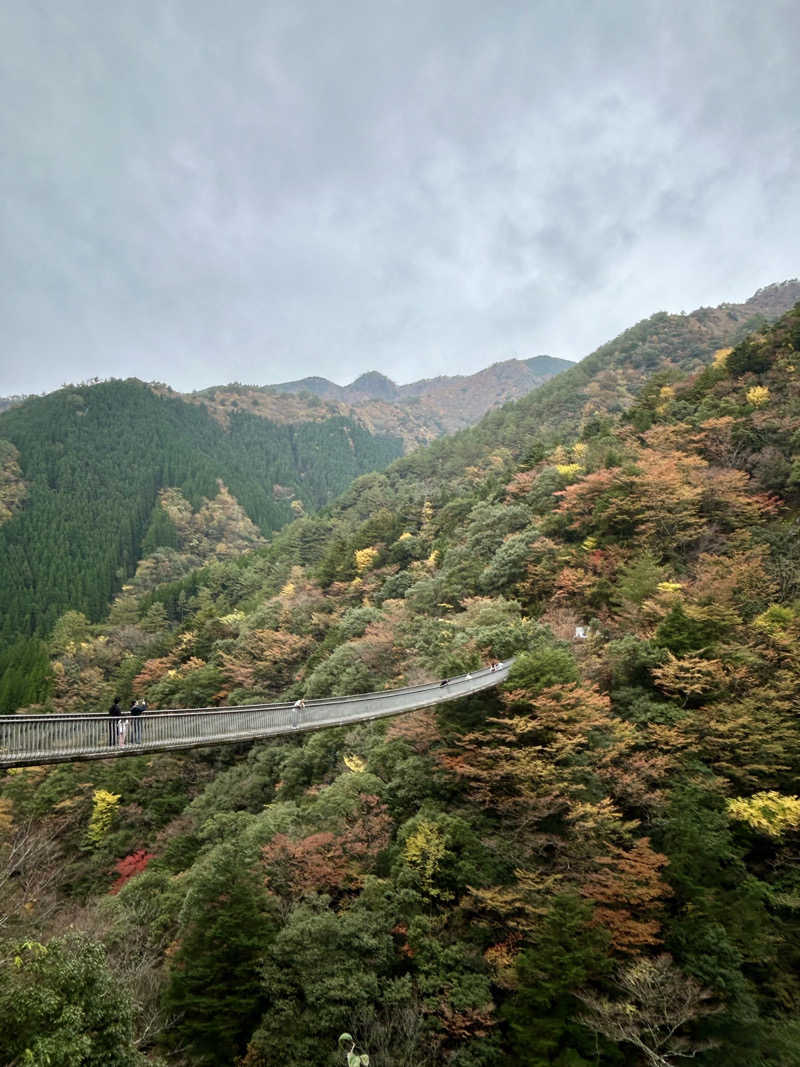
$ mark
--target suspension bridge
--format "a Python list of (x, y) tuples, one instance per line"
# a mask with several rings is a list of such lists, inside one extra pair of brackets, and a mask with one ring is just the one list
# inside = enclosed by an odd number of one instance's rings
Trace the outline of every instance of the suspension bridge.
[(495, 668), (486, 668), (469, 674), (417, 686), (337, 698), (310, 700), (302, 706), (290, 703), (269, 703), (232, 707), (149, 711), (139, 716), (123, 715), (117, 718), (106, 715), (16, 715), (0, 717), (0, 768), (6, 768), (138, 755), (144, 753), (249, 741), (394, 716), (462, 698), (499, 685), (507, 679), (511, 664), (509, 660)]

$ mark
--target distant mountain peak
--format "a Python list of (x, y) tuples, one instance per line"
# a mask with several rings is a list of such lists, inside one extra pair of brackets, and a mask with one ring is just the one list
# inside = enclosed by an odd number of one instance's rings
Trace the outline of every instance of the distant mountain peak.
[(374, 399), (390, 401), (395, 399), (398, 394), (398, 387), (391, 379), (376, 371), (370, 371), (359, 376), (355, 381), (345, 388), (346, 394), (350, 396), (356, 394)]

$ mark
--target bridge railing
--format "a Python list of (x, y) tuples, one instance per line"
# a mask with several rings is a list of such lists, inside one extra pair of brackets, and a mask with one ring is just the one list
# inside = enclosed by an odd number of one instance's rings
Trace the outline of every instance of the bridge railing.
[(300, 709), (291, 703), (277, 703), (170, 711), (148, 711), (139, 716), (77, 715), (21, 715), (0, 717), (0, 767), (112, 757), (148, 752), (254, 739), (390, 716), (466, 696), (500, 684), (508, 675), (510, 661), (495, 670), (487, 669), (441, 682), (339, 698), (310, 700)]

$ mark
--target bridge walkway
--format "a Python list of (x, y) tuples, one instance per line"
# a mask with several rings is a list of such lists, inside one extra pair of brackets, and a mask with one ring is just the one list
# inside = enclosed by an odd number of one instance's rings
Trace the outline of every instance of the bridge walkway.
[(255, 740), (388, 717), (455, 700), (497, 686), (506, 680), (512, 662), (508, 661), (494, 670), (488, 668), (442, 682), (340, 698), (310, 700), (300, 709), (289, 703), (256, 704), (234, 707), (147, 711), (143, 716), (114, 718), (104, 715), (17, 715), (0, 717), (0, 768), (138, 755), (144, 753)]

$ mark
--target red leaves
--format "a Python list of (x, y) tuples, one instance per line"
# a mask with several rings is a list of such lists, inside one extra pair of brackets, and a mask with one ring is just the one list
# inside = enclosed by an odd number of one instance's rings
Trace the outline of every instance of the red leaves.
[(294, 895), (309, 891), (333, 891), (356, 888), (362, 883), (364, 874), (380, 851), (388, 845), (391, 820), (385, 806), (376, 796), (365, 794), (361, 797), (360, 811), (341, 832), (319, 831), (295, 840), (285, 834), (276, 834), (262, 850), (267, 887), (282, 895)]
[(112, 895), (116, 895), (131, 878), (145, 870), (150, 861), (156, 855), (141, 848), (117, 862), (114, 867), (119, 876), (108, 892)]

